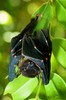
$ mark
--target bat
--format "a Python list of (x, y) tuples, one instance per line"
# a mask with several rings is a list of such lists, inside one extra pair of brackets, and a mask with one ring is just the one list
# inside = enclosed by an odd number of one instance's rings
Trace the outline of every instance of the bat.
[[(50, 60), (52, 48), (52, 44), (49, 36), (49, 30), (47, 29), (42, 29), (39, 31), (37, 36), (32, 36), (33, 31), (35, 26), (36, 26), (38, 19), (39, 16), (35, 16), (37, 17), (31, 20), (31, 21), (19, 35), (13, 38), (12, 37), (11, 44), (11, 52), (10, 56), (9, 71), (9, 80), (12, 81), (13, 79), (21, 74), (27, 77), (33, 78), (39, 76), (40, 73), (42, 73), (42, 79), (44, 84), (48, 84), (49, 83), (50, 75)], [(16, 65), (18, 66), (19, 70), (17, 72), (15, 71)]]
[(30, 35), (28, 34), (31, 33), (32, 33), (33, 29), (35, 26), (37, 22), (38, 18), (38, 16), (35, 17), (37, 18), (32, 18), (31, 21), (20, 34), (12, 38), (11, 43), (10, 57), (9, 67), (8, 70), (9, 76), (9, 80), (12, 81), (16, 76), (15, 71), (15, 67), (18, 62), (22, 56), (21, 53), (22, 46), (22, 42), (24, 34)]

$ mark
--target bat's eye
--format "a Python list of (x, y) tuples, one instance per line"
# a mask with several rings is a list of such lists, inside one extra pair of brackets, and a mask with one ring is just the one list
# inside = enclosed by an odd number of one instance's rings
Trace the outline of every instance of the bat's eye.
[(26, 60), (22, 65), (21, 67), (20, 65), (20, 70), (23, 75), (28, 77), (32, 77), (30, 78), (37, 76), (40, 72), (40, 68), (33, 62), (29, 60)]

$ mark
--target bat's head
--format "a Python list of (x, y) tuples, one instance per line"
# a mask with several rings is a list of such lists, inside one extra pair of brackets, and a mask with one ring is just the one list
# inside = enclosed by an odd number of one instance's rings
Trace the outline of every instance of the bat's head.
[(20, 69), (20, 74), (21, 72), (23, 76), (24, 74), (24, 76), (32, 78), (38, 75), (39, 75), (40, 71), (40, 67), (35, 63), (32, 61), (28, 59), (24, 61), (20, 61), (18, 64), (18, 65)]

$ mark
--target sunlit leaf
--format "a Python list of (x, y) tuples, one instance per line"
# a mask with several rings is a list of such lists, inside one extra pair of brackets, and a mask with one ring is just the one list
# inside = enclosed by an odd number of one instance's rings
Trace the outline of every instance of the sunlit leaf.
[(58, 68), (56, 70), (57, 74), (59, 74), (64, 80), (65, 82), (66, 80), (66, 70), (63, 66), (59, 64)]
[(40, 16), (42, 14), (45, 8), (48, 3), (47, 1), (46, 3), (45, 3), (39, 8), (32, 14), (32, 17), (34, 17), (39, 14)]
[(46, 93), (48, 100), (61, 100), (60, 96), (54, 85), (52, 81), (51, 80), (49, 84), (45, 86), (46, 90)]
[(35, 29), (38, 31), (41, 29), (46, 28), (48, 27), (50, 22), (52, 18), (52, 6), (48, 3), (46, 3), (42, 5), (33, 15), (34, 16), (39, 15), (40, 17), (37, 24)]
[[(43, 83), (41, 84), (40, 91), (39, 91), (39, 97), (41, 100), (47, 100), (46, 92), (45, 92), (45, 88)], [(34, 91), (32, 93), (26, 100), (29, 100), (31, 98), (31, 99), (35, 99), (36, 100), (37, 89), (38, 90), (38, 84)], [(39, 83), (38, 83), (39, 84)]]
[[(64, 97), (65, 92), (66, 94), (66, 85), (62, 78), (56, 74), (53, 74), (52, 80), (50, 80), (49, 84), (45, 86), (46, 92), (46, 93), (48, 100), (61, 100), (65, 100), (66, 96)], [(59, 91), (60, 91), (60, 92), (59, 93)], [(62, 98), (63, 98), (64, 99), (62, 99)]]
[(58, 62), (54, 56), (52, 52), (51, 61), (51, 72), (57, 71), (55, 70), (57, 69), (59, 64), (58, 63)]
[[(55, 5), (56, 11), (56, 15), (59, 21), (66, 23), (66, 10), (62, 4), (60, 4), (62, 3), (58, 1), (60, 0), (56, 0)], [(65, 0), (63, 1), (61, 2), (65, 2), (64, 1), (66, 2), (66, 1)]]
[(19, 78), (15, 79), (13, 79), (15, 80), (11, 82), (6, 86), (4, 94), (10, 93), (12, 95), (13, 99), (13, 100), (17, 100), (22, 99), (22, 100), (28, 97), (33, 91), (36, 87), (38, 83), (38, 82), (37, 78), (33, 78), (29, 80), (30, 79), (20, 76)]
[(64, 67), (66, 68), (66, 39), (54, 39), (52, 40), (53, 48), (53, 53), (58, 62)]
[(55, 87), (56, 87), (57, 90), (60, 95), (60, 97), (63, 99), (61, 100), (65, 100), (66, 98), (66, 93), (65, 95), (66, 91), (66, 83), (64, 81), (59, 75), (55, 74), (54, 74), (52, 79), (52, 83), (53, 82)]
[(28, 100), (43, 100), (41, 99), (38, 97), (39, 98), (34, 98)]
[(50, 36), (53, 38), (58, 38), (56, 37), (61, 38), (65, 38), (66, 31), (65, 30), (63, 24), (61, 24), (55, 17), (51, 22), (51, 29)]
[(64, 0), (59, 0), (59, 1), (66, 9), (66, 0), (62, 1)]
[(3, 96), (2, 99), (3, 100), (13, 100), (12, 96), (9, 94), (7, 94)]

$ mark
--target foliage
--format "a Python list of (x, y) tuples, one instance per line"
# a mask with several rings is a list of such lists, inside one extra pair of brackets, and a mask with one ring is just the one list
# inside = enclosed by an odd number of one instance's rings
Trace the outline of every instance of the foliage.
[[(42, 5), (36, 12), (32, 14), (32, 18), (35, 17), (38, 12), (41, 16), (41, 17), (38, 22), (36, 27), (35, 28), (36, 31), (39, 31), (40, 29), (49, 27), (50, 35), (50, 37), (52, 41), (52, 49), (51, 66), (51, 74), (50, 81), (48, 85), (43, 85), (41, 79), (39, 80), (36, 78), (30, 79), (25, 77), (21, 75), (17, 78), (15, 79), (11, 82), (9, 82), (7, 77), (6, 77), (8, 74), (7, 70), (9, 69), (6, 67), (5, 67), (9, 60), (8, 53), (6, 51), (7, 50), (8, 52), (9, 48), (9, 44), (6, 45), (6, 48), (5, 47), (1, 48), (0, 57), (1, 64), (0, 75), (0, 98), (3, 100), (21, 100), (66, 100), (66, 61), (65, 63), (66, 59), (66, 1), (63, 2), (62, 0), (48, 0), (47, 2), (42, 4)], [(3, 33), (8, 30), (9, 31), (14, 31), (13, 27), (11, 27), (15, 24), (12, 23), (13, 21), (13, 18), (10, 17), (11, 19), (10, 23), (6, 24), (0, 26), (1, 32), (2, 33)], [(18, 31), (20, 30), (19, 25), (21, 25), (22, 23), (21, 21), (20, 24), (16, 26), (16, 24), (15, 26), (15, 30), (17, 26), (18, 27), (16, 31), (18, 30)], [(0, 36), (2, 43), (0, 45), (2, 47), (4, 43), (5, 46), (5, 42), (3, 42), (1, 37)], [(4, 62), (7, 56), (8, 59), (5, 61), (7, 62), (6, 64), (2, 63)], [(19, 19), (19, 16), (22, 16), (23, 16), (23, 12), (22, 15), (21, 14), (16, 18), (17, 19)], [(1, 53), (3, 51), (7, 53), (1, 54), (3, 53)], [(14, 16), (15, 11), (13, 14), (12, 13), (12, 11), (11, 13)], [(27, 24), (23, 24), (23, 27), (26, 25)], [(4, 54), (4, 58), (3, 60), (3, 56)], [(15, 36), (17, 34), (16, 32)], [(13, 33), (12, 36), (14, 36)], [(5, 51), (3, 50), (5, 49)], [(10, 7), (11, 9), (11, 6)], [(27, 17), (27, 14), (26, 15)], [(2, 34), (1, 35), (2, 37)]]

